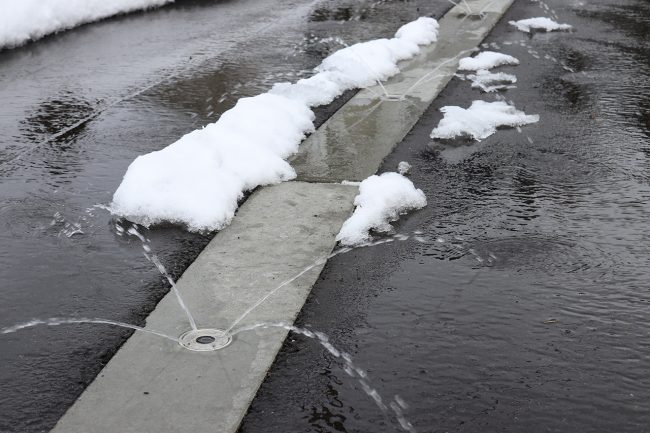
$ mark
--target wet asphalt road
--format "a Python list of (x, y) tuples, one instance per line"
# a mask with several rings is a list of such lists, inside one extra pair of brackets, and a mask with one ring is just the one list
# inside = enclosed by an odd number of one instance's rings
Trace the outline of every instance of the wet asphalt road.
[[(268, 90), (273, 83), (310, 75), (311, 68), (338, 46), (322, 39), (335, 35), (350, 43), (390, 35), (401, 25), (425, 13), (438, 16), (450, 6), (447, 1), (267, 0), (178, 0), (176, 4), (152, 11), (113, 18), (49, 37), (17, 49), (0, 51), (0, 231), (0, 329), (35, 318), (64, 317), (101, 317), (140, 325), (169, 287), (142, 255), (139, 241), (116, 236), (112, 215), (94, 205), (108, 204), (129, 163), (140, 154), (160, 149), (192, 130), (213, 121), (240, 98)], [(99, 325), (66, 326), (33, 328), (0, 337), (0, 432), (39, 432), (48, 430), (97, 374), (131, 331)], [(176, 279), (211, 239), (212, 233), (194, 234), (170, 225), (145, 232), (162, 261)], [(317, 111), (318, 122), (324, 121), (336, 108), (341, 101)]]
[[(330, 260), (296, 323), (327, 333), (335, 347), (351, 353), (357, 366), (364, 367), (386, 403), (397, 394), (410, 405), (405, 414), (418, 432), (650, 432), (650, 260), (648, 223), (650, 210), (650, 3), (643, 0), (547, 1), (560, 20), (575, 25), (575, 32), (526, 35), (506, 24), (510, 20), (549, 15), (544, 3), (518, 0), (486, 41), (491, 49), (516, 56), (522, 65), (500, 69), (518, 75), (517, 87), (501, 94), (527, 113), (541, 115), (540, 123), (517, 130), (505, 129), (476, 145), (461, 141), (433, 143), (428, 134), (441, 118), (438, 109), (446, 104), (467, 107), (473, 99), (495, 100), (455, 78), (382, 167), (390, 172), (404, 159), (413, 165), (411, 180), (427, 194), (428, 207), (402, 218), (395, 230), (411, 239), (353, 251)], [(312, 340), (295, 335), (286, 342), (241, 427), (240, 432), (400, 432), (394, 416), (383, 414), (358, 384), (345, 373), (342, 364)], [(412, 238), (417, 231), (424, 242)]]

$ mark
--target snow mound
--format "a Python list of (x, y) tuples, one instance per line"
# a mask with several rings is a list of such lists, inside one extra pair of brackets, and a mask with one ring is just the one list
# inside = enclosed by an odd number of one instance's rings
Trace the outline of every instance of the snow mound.
[(39, 39), (48, 34), (67, 29), (122, 13), (126, 13), (161, 6), (175, 0), (17, 0), (3, 0), (0, 9), (0, 48), (18, 46), (30, 40)]
[(479, 70), (474, 74), (468, 74), (467, 78), (472, 81), (471, 87), (478, 88), (487, 93), (494, 92), (498, 90), (514, 88), (513, 84), (517, 82), (517, 77), (514, 75), (501, 72), (495, 73), (485, 70)]
[(414, 21), (406, 24), (396, 31), (395, 37), (404, 40), (409, 41), (418, 45), (426, 45), (437, 41), (437, 37), (439, 28), (439, 24), (435, 19), (427, 17), (421, 17)]
[(385, 79), (399, 72), (396, 62), (415, 56), (419, 51), (419, 42), (436, 40), (438, 24), (433, 18), (421, 18), (402, 27), (393, 39), (380, 39), (354, 45), (335, 52), (323, 61), (312, 77), (294, 83), (275, 84), (270, 92), (253, 97), (240, 99), (234, 107), (223, 114), (218, 121), (186, 135), (164, 149), (138, 157), (130, 165), (120, 185), (114, 194), (110, 208), (113, 213), (146, 226), (163, 222), (183, 224), (193, 231), (221, 229), (229, 224), (245, 192), (260, 186), (275, 184), (295, 178), (295, 172), (286, 159), (297, 151), (306, 134), (312, 132), (314, 115), (310, 107), (328, 103), (348, 89), (367, 86), (379, 79)]
[(568, 24), (560, 24), (549, 18), (543, 17), (537, 17), (515, 21), (509, 21), (509, 24), (515, 26), (519, 30), (525, 32), (531, 32), (531, 30), (544, 30), (548, 32), (552, 31), (563, 30), (568, 30), (572, 29), (572, 26)]
[(343, 245), (350, 246), (362, 245), (372, 240), (370, 233), (371, 229), (377, 232), (391, 232), (393, 228), (389, 223), (397, 220), (401, 214), (425, 207), (427, 203), (425, 195), (420, 189), (416, 189), (410, 180), (398, 173), (388, 172), (378, 176), (374, 175), (362, 181), (359, 187), (359, 192), (354, 201), (356, 208), (352, 216), (344, 222), (341, 230), (336, 239)]
[(439, 109), (445, 115), (437, 127), (431, 132), (431, 138), (449, 139), (461, 136), (468, 136), (476, 140), (480, 141), (495, 133), (497, 128), (501, 126), (515, 127), (539, 122), (539, 115), (528, 115), (503, 101), (489, 102), (475, 100), (467, 110), (457, 106), (446, 106)]
[(271, 88), (270, 93), (283, 95), (300, 101), (310, 106), (324, 105), (331, 102), (347, 90), (366, 87), (374, 84), (379, 80), (384, 80), (398, 73), (397, 62), (412, 58), (420, 52), (419, 45), (425, 45), (437, 41), (439, 23), (435, 19), (426, 17), (420, 18), (401, 27), (392, 39), (379, 39), (352, 45), (337, 51), (326, 58), (316, 69), (316, 74), (310, 78), (302, 79), (295, 83), (277, 83)]
[(111, 212), (147, 226), (164, 221), (186, 224), (190, 230), (220, 229), (229, 224), (245, 191), (253, 189), (259, 185), (273, 184), (295, 178), (295, 172), (284, 159), (296, 151), (305, 134), (313, 130), (313, 113), (305, 105), (278, 95), (263, 94), (252, 98), (243, 98), (217, 122), (183, 136), (180, 140), (161, 150), (137, 157), (129, 167), (120, 185), (114, 194)]
[(504, 65), (518, 65), (520, 61), (516, 58), (506, 54), (490, 51), (484, 51), (473, 57), (466, 57), (459, 60), (459, 70), (471, 70), (469, 71), (485, 70)]

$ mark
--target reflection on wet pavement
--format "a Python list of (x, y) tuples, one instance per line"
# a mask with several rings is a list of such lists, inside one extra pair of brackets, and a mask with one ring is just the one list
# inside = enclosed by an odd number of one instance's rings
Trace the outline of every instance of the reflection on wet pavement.
[[(0, 51), (0, 98), (4, 104), (0, 120), (0, 232), (0, 278), (3, 282), (0, 303), (1, 327), (35, 318), (87, 316), (102, 317), (139, 325), (169, 288), (142, 255), (138, 244), (115, 235), (115, 221), (99, 204), (108, 204), (128, 165), (136, 156), (162, 148), (192, 130), (214, 121), (240, 98), (268, 90), (273, 83), (308, 76), (321, 59), (341, 46), (332, 36), (351, 42), (390, 35), (402, 24), (419, 16), (418, 7), (434, 12), (448, 7), (431, 7), (429, 1), (369, 2), (364, 17), (340, 23), (336, 21), (310, 21), (310, 16), (347, 8), (355, 15), (357, 0), (239, 0), (235, 1), (177, 0), (175, 4), (153, 11), (122, 16), (54, 35), (17, 49)], [(128, 336), (130, 331), (85, 325), (64, 328), (44, 326), (0, 338), (0, 384), (0, 431), (42, 431), (50, 428)], [(177, 279), (212, 237), (213, 233), (191, 234), (179, 227), (163, 226), (146, 232), (163, 263)], [(336, 108), (336, 104), (316, 112), (320, 123)]]
[[(379, 392), (399, 395), (410, 405), (406, 415), (420, 432), (559, 432), (646, 431), (650, 421), (650, 379), (649, 253), (650, 177), (648, 109), (650, 65), (650, 3), (640, 0), (598, 1), (517, 1), (483, 46), (520, 58), (521, 65), (498, 69), (518, 76), (517, 88), (488, 96), (470, 88), (470, 82), (454, 79), (392, 156), (386, 159), (382, 170), (392, 172), (400, 160), (410, 162), (412, 182), (427, 193), (428, 207), (401, 219), (396, 229), (404, 234), (419, 231), (426, 242), (403, 241), (356, 251), (330, 260), (296, 324), (325, 331), (335, 345), (349, 351), (379, 384)], [(298, 335), (286, 343), (242, 426), (241, 432), (285, 432), (287, 425), (306, 432), (394, 432), (400, 428), (364, 399), (362, 391), (346, 379), (337, 361)], [(444, 105), (468, 106), (475, 99), (492, 100), (498, 97), (510, 100), (527, 113), (541, 114), (540, 124), (501, 130), (479, 144), (460, 139), (446, 144), (433, 143), (428, 135), (442, 116), (437, 110)], [(507, 25), (507, 21), (543, 15), (574, 25), (575, 32), (522, 34)]]

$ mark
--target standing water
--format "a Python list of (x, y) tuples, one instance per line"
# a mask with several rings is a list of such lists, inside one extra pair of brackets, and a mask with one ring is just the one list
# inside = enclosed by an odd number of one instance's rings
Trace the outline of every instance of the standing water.
[[(489, 37), (484, 48), (514, 55), (522, 64), (498, 70), (518, 76), (516, 86), (497, 94), (526, 112), (540, 114), (540, 122), (520, 129), (503, 129), (479, 143), (457, 140), (442, 144), (428, 137), (443, 115), (437, 110), (444, 106), (468, 107), (475, 99), (494, 101), (496, 97), (471, 88), (469, 81), (453, 80), (384, 165), (384, 170), (392, 170), (400, 160), (410, 162), (412, 181), (426, 193), (429, 206), (400, 220), (399, 231), (422, 230), (425, 236), (442, 236), (446, 243), (390, 243), (370, 249), (358, 249), (330, 260), (295, 326), (310, 325), (328, 333), (333, 344), (350, 348), (355, 360), (381, 381), (382, 392), (399, 394), (410, 403), (409, 419), (418, 431), (447, 432), (647, 432), (650, 424), (650, 348), (648, 220), (650, 213), (650, 95), (647, 82), (650, 71), (650, 4), (642, 1), (517, 1)], [(285, 432), (288, 426), (307, 432), (393, 432), (382, 416), (364, 417), (358, 415), (372, 413), (372, 406), (362, 398), (364, 390), (339, 380), (342, 372), (329, 355), (300, 337), (287, 341), (241, 427), (240, 432)], [(525, 34), (507, 22), (543, 15), (574, 26), (575, 32)], [(460, 251), (448, 245), (453, 242), (465, 245)]]
[[(0, 120), (0, 242), (4, 247), (0, 255), (0, 329), (46, 317), (90, 318), (139, 326), (171, 286), (142, 255), (141, 243), (133, 237), (119, 236), (114, 229), (116, 221), (96, 204), (107, 204), (131, 161), (138, 155), (162, 148), (188, 132), (215, 120), (239, 98), (267, 91), (273, 83), (303, 77), (337, 46), (327, 41), (334, 35), (350, 43), (390, 35), (401, 25), (427, 12), (438, 16), (448, 7), (446, 2), (412, 1), (405, 3), (332, 0), (239, 0), (235, 2), (216, 2), (204, 0), (181, 0), (158, 10), (117, 17), (51, 36), (17, 49), (0, 51), (0, 98), (4, 103)], [(0, 336), (0, 384), (0, 431), (40, 432), (49, 429), (106, 363), (131, 331), (120, 326), (92, 324), (35, 327)], [(155, 245), (160, 262), (175, 281), (212, 237), (212, 233), (188, 233), (181, 228), (166, 226), (140, 232)], [(334, 110), (334, 106), (317, 112), (320, 123)]]

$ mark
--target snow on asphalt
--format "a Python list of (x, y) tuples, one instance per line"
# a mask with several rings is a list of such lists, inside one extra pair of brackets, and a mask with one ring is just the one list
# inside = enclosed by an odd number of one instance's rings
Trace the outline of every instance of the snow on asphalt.
[(494, 92), (498, 90), (513, 88), (515, 83), (517, 82), (517, 78), (515, 75), (502, 72), (494, 73), (487, 70), (480, 69), (474, 74), (468, 74), (467, 77), (472, 83), (472, 88), (478, 88), (487, 93)]
[(509, 24), (515, 26), (519, 30), (525, 32), (531, 32), (531, 30), (543, 30), (548, 32), (552, 31), (563, 30), (568, 30), (572, 29), (572, 26), (568, 24), (560, 24), (553, 20), (549, 18), (545, 17), (537, 17), (515, 21), (509, 21)]
[(487, 102), (480, 100), (474, 100), (468, 109), (456, 106), (445, 106), (439, 109), (445, 115), (431, 134), (431, 138), (444, 139), (450, 139), (461, 136), (467, 136), (479, 141), (488, 137), (496, 132), (498, 127), (503, 126), (515, 127), (539, 122), (539, 115), (528, 115), (503, 101)]
[(28, 41), (39, 39), (46, 35), (119, 14), (161, 6), (175, 0), (33, 0), (0, 0), (0, 49), (13, 47), (23, 44)]
[(500, 66), (507, 65), (518, 65), (520, 61), (516, 58), (506, 54), (490, 51), (484, 51), (473, 57), (467, 57), (460, 59), (458, 69), (470, 71), (487, 70)]

